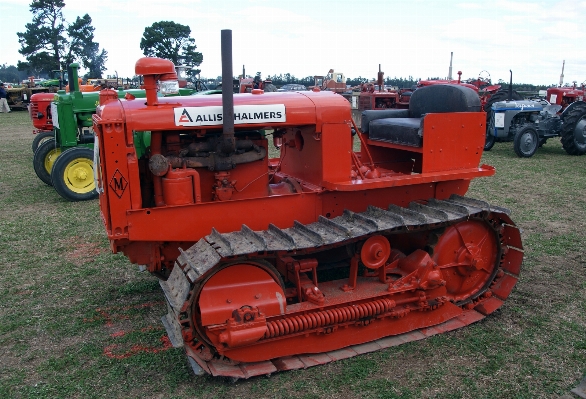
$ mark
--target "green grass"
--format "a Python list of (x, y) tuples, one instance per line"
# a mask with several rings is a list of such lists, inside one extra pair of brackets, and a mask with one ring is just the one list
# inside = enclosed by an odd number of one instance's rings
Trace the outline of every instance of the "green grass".
[[(566, 156), (558, 140), (551, 140), (531, 159), (518, 159), (509, 143), (499, 143), (483, 157), (483, 162), (497, 167), (497, 176), (473, 181), (468, 195), (510, 208), (521, 230), (526, 252), (521, 278), (505, 305), (489, 318), (465, 328), (428, 339), (305, 370), (296, 370), (234, 383), (221, 379), (193, 376), (181, 349), (162, 350), (160, 317), (165, 311), (162, 294), (155, 279), (131, 265), (123, 255), (111, 255), (100, 218), (98, 202), (68, 203), (37, 178), (32, 168), (32, 128), (26, 112), (0, 114), (0, 333), (0, 398), (182, 398), (186, 397), (241, 398), (550, 398), (569, 393), (586, 372), (586, 233), (586, 157)], [(108, 347), (115, 354), (133, 354), (119, 359), (105, 356)], [(143, 350), (132, 350), (138, 344)]]

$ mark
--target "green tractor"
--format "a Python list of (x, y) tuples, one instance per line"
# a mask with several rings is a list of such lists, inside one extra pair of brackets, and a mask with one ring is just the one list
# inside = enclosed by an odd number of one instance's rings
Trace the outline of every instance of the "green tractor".
[(45, 87), (58, 87), (59, 89), (63, 89), (65, 83), (63, 82), (67, 81), (67, 73), (65, 73), (65, 75), (63, 70), (53, 70), (51, 74), (51, 78), (43, 81), (40, 84), (40, 86)]
[[(41, 181), (54, 187), (58, 194), (70, 201), (81, 201), (97, 198), (98, 194), (96, 190), (94, 181), (93, 158), (94, 137), (92, 117), (99, 103), (99, 92), (81, 92), (78, 81), (78, 63), (71, 63), (67, 71), (71, 89), (69, 93), (62, 89), (57, 92), (51, 105), (51, 116), (53, 127), (53, 137), (47, 138), (39, 144), (34, 153), (33, 164), (35, 172)], [(118, 90), (118, 98), (124, 98), (128, 93), (136, 98), (146, 98), (145, 91), (140, 89), (129, 89), (127, 90)], [(141, 135), (134, 144), (138, 147), (143, 147), (143, 151), (150, 145), (149, 141), (150, 135)], [(190, 95), (194, 93), (194, 89), (179, 88), (177, 92), (168, 95)]]
[[(97, 197), (94, 181), (93, 170), (93, 156), (94, 134), (92, 126), (92, 115), (96, 112), (96, 108), (99, 103), (99, 92), (80, 92), (78, 82), (78, 64), (72, 63), (69, 70), (71, 90), (68, 94), (64, 89), (57, 92), (51, 105), (51, 115), (53, 126), (53, 137), (47, 139), (40, 144), (34, 152), (33, 165), (35, 172), (41, 181), (54, 187), (58, 194), (69, 201), (79, 201), (92, 199)], [(136, 89), (117, 92), (120, 99), (130, 92), (135, 97), (145, 97), (144, 91)]]

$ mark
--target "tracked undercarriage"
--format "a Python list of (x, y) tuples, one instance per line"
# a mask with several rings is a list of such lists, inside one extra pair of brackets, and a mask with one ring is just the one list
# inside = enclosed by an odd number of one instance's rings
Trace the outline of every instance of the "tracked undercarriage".
[[(162, 319), (175, 347), (183, 344), (196, 374), (210, 373), (216, 376), (243, 378), (286, 370), (304, 368), (411, 341), (458, 328), (479, 320), (499, 308), (516, 283), (523, 254), (519, 231), (510, 219), (507, 210), (465, 197), (453, 196), (447, 201), (429, 200), (425, 206), (414, 202), (407, 209), (391, 205), (388, 210), (371, 207), (363, 213), (346, 212), (343, 216), (281, 230), (273, 226), (265, 231), (253, 231), (244, 226), (241, 231), (223, 234), (214, 231), (181, 254), (169, 279), (161, 283), (169, 305), (169, 313)], [(322, 269), (344, 269), (348, 277), (326, 281), (319, 280)], [(332, 264), (325, 259), (316, 260), (320, 253), (333, 254), (347, 253), (346, 258)], [(279, 273), (291, 275), (296, 284), (285, 288)], [(248, 276), (252, 284), (247, 287), (241, 276)], [(234, 276), (239, 276), (237, 285), (230, 283)]]

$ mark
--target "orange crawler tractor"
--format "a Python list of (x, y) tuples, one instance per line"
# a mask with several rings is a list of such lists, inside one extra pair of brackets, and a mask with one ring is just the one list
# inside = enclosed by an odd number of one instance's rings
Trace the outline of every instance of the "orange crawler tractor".
[[(156, 88), (171, 88), (176, 77), (172, 62), (144, 57), (136, 63), (136, 74), (144, 76), (146, 99), (119, 99), (114, 91), (102, 90), (94, 124), (96, 134), (95, 159), (101, 211), (113, 252), (122, 252), (134, 263), (142, 265), (159, 278), (169, 307), (163, 322), (174, 346), (183, 346), (195, 373), (242, 378), (317, 365), (445, 332), (476, 322), (501, 306), (518, 279), (523, 253), (519, 231), (504, 209), (464, 196), (472, 178), (494, 175), (494, 167), (479, 164), (485, 139), (484, 115), (476, 92), (461, 86), (429, 86), (414, 92), (408, 109), (365, 112), (360, 130), (352, 123), (350, 103), (338, 94), (322, 91), (267, 93), (257, 89), (250, 93), (179, 97), (157, 97)], [(222, 31), (223, 80), (232, 82), (231, 31)], [(269, 142), (278, 149), (278, 157), (269, 158)]]

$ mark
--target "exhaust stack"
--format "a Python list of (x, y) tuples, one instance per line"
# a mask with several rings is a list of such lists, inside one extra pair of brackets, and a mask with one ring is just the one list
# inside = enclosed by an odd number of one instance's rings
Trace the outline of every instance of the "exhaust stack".
[(509, 69), (509, 71), (511, 74), (511, 78), (509, 82), (509, 99), (506, 101), (513, 101), (513, 71)]
[(451, 52), (450, 61), (448, 77), (447, 79), (450, 80), (452, 80), (452, 64), (453, 56), (453, 52)]
[(221, 140), (219, 144), (219, 149), (222, 153), (227, 154), (233, 153), (235, 149), (234, 122), (233, 78), (232, 43), (232, 30), (221, 30), (221, 49), (222, 71), (222, 95), (223, 117), (223, 128)]
[(562, 87), (564, 78), (564, 72), (565, 64), (565, 60), (563, 60), (562, 71), (560, 77), (559, 83), (559, 87)]
[(383, 90), (384, 76), (384, 72), (382, 72), (381, 68), (381, 64), (379, 64), (379, 69), (377, 79), (377, 83), (379, 87), (379, 91), (382, 92)]

